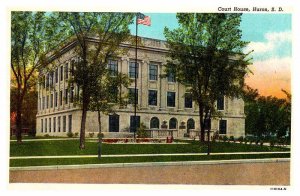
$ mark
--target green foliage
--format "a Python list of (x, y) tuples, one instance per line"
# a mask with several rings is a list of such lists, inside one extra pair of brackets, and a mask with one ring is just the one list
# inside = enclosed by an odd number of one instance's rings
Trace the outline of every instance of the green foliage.
[(224, 142), (228, 141), (228, 137), (226, 135), (224, 136), (223, 136), (222, 140), (223, 138), (223, 142)]
[(235, 142), (235, 140), (234, 136), (230, 136), (229, 139), (230, 141)]
[[(54, 37), (60, 37), (65, 34), (58, 33), (53, 31), (57, 26), (50, 22), (50, 17), (44, 12), (33, 12), (13, 11), (11, 14), (11, 72), (12, 75), (11, 80), (12, 87), (14, 87), (15, 95), (12, 99), (12, 105), (16, 114), (16, 119), (17, 135), (18, 141), (21, 141), (22, 118), (22, 114), (26, 113), (27, 109), (33, 105), (25, 104), (25, 102), (35, 102), (34, 98), (25, 98), (29, 92), (33, 90), (35, 86), (35, 80), (37, 69), (46, 65), (51, 62), (51, 59), (47, 58), (46, 54), (52, 49), (54, 49), (58, 40)], [(30, 118), (35, 115), (36, 110), (33, 110), (32, 114), (28, 117)], [(32, 126), (33, 120), (29, 120), (29, 126)], [(24, 123), (28, 127), (28, 121)]]
[(245, 93), (245, 112), (246, 116), (245, 125), (246, 133), (255, 135), (259, 137), (266, 136), (275, 135), (279, 138), (286, 135), (287, 131), (290, 136), (291, 118), (291, 95), (287, 94), (287, 99), (280, 99), (276, 97), (269, 96), (265, 97), (255, 93), (258, 90), (254, 90), (248, 87)]
[(45, 134), (44, 137), (49, 138), (51, 136), (49, 134)]
[(241, 135), (238, 139), (238, 140), (241, 144), (244, 140), (244, 137), (242, 136)]
[[(72, 37), (72, 39), (78, 43), (75, 49), (75, 52), (79, 59), (76, 63), (76, 68), (73, 73), (74, 77), (70, 83), (76, 83), (81, 90), (81, 93), (78, 97), (77, 103), (82, 109), (83, 117), (81, 124), (85, 125), (86, 118), (85, 118), (87, 111), (98, 111), (99, 126), (99, 130), (101, 130), (101, 123), (100, 112), (109, 113), (113, 111), (112, 103), (117, 103), (119, 100), (119, 87), (122, 85), (126, 86), (130, 83), (125, 74), (117, 73), (115, 77), (111, 77), (111, 72), (107, 69), (107, 65), (110, 59), (115, 59), (122, 54), (127, 53), (125, 49), (120, 47), (120, 43), (130, 40), (130, 31), (128, 27), (133, 21), (134, 14), (130, 13), (121, 13), (113, 12), (109, 13), (99, 12), (63, 12), (55, 15), (61, 22), (61, 28), (66, 30)], [(84, 148), (83, 138), (80, 138), (80, 148)], [(81, 133), (85, 133), (84, 126), (81, 126)], [(90, 41), (91, 38), (97, 38), (97, 41), (93, 42)]]
[(93, 138), (94, 136), (94, 132), (90, 132), (89, 135), (90, 138)]
[(77, 132), (75, 132), (74, 135), (76, 137), (78, 137), (79, 133)]
[(67, 137), (72, 138), (74, 136), (73, 132), (68, 132), (67, 135)]
[(146, 129), (147, 129), (147, 128), (144, 123), (140, 123), (140, 125), (137, 129), (137, 137), (140, 138), (147, 138), (148, 136)]
[(244, 85), (244, 77), (248, 71), (249, 59), (247, 59), (247, 54), (243, 54), (243, 49), (247, 46), (247, 42), (241, 40), (242, 34), (240, 28), (241, 14), (226, 14), (220, 13), (216, 14), (198, 13), (179, 13), (177, 16), (179, 28), (172, 30), (165, 28), (164, 32), (169, 50), (168, 56), (170, 60), (167, 61), (166, 68), (167, 75), (172, 73), (176, 75), (176, 80), (189, 88), (193, 100), (198, 103), (200, 114), (201, 139), (203, 142), (204, 136), (204, 118), (208, 113), (221, 115), (215, 111), (214, 104), (217, 99), (221, 96), (234, 97), (238, 97), (242, 92)]
[(97, 136), (98, 139), (102, 139), (104, 136), (104, 134), (102, 133), (98, 133)]

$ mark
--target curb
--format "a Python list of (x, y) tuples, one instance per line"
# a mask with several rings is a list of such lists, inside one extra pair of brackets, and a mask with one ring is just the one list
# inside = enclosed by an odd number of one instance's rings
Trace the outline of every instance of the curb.
[(290, 162), (290, 158), (270, 158), (268, 159), (244, 159), (228, 160), (206, 161), (193, 161), (171, 162), (160, 162), (128, 163), (124, 163), (102, 164), (96, 164), (74, 165), (64, 165), (42, 166), (38, 166), (16, 167), (10, 167), (9, 170), (12, 171), (18, 171), (39, 170), (50, 170), (71, 169), (86, 169), (107, 168), (119, 168), (134, 167), (165, 166), (182, 166), (203, 165), (210, 165), (231, 164), (253, 163), (271, 163), (286, 162)]

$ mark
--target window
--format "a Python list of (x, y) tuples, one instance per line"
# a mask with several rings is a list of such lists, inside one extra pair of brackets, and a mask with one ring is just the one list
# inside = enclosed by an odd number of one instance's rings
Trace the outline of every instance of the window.
[(70, 89), (70, 103), (73, 103), (74, 95), (74, 89), (73, 85)]
[(152, 117), (150, 121), (150, 129), (159, 129), (159, 119), (156, 117)]
[(130, 104), (134, 104), (135, 102), (135, 96), (136, 98), (136, 104), (138, 104), (138, 89), (136, 89), (136, 92), (134, 88), (129, 88), (128, 91), (128, 103)]
[(69, 132), (72, 132), (72, 115), (69, 115), (68, 118), (69, 122), (68, 120), (68, 124)]
[(47, 131), (47, 117), (45, 120), (45, 134)]
[(61, 89), (60, 94), (60, 105), (62, 105), (63, 93)]
[(119, 115), (115, 114), (113, 115), (109, 115), (109, 132), (119, 132)]
[(64, 80), (63, 79), (63, 66), (60, 66), (60, 81)]
[(66, 116), (63, 116), (63, 132), (66, 132)]
[(55, 82), (58, 83), (58, 68), (56, 68), (55, 73)]
[(224, 110), (224, 96), (222, 96), (218, 98), (217, 101), (217, 110)]
[(55, 101), (54, 104), (56, 108), (57, 106), (57, 104), (58, 94), (59, 93), (55, 92)]
[(42, 109), (45, 109), (45, 97), (43, 97), (42, 105)]
[(49, 79), (49, 72), (46, 76), (46, 87), (49, 87), (49, 82), (50, 84)]
[(177, 129), (177, 119), (175, 118), (171, 118), (169, 122), (169, 129)]
[(54, 117), (53, 120), (53, 132), (56, 132), (56, 117)]
[(51, 122), (51, 118), (49, 118), (49, 132), (51, 132), (51, 124), (52, 126)]
[(139, 72), (139, 64), (137, 63), (135, 67), (135, 62), (130, 62), (129, 69), (129, 77), (131, 78), (135, 78), (135, 74), (136, 76), (136, 78), (138, 78)]
[(109, 60), (108, 63), (108, 70), (110, 75), (113, 76), (117, 76), (118, 70), (118, 62), (115, 60)]
[(53, 79), (54, 75), (53, 72), (50, 72), (50, 77), (49, 78), (50, 82), (50, 86), (53, 87)]
[(46, 100), (46, 107), (48, 110), (49, 104), (49, 95), (47, 95)]
[(130, 116), (130, 132), (135, 132), (136, 128), (139, 128), (140, 126), (140, 116)]
[(68, 104), (68, 89), (65, 89), (65, 104)]
[(41, 119), (41, 132), (43, 132), (44, 125), (43, 124), (43, 119)]
[(58, 132), (61, 132), (61, 117), (59, 115), (58, 120)]
[(168, 82), (175, 82), (175, 74), (170, 72), (169, 74), (168, 72), (167, 78)]
[(194, 129), (195, 129), (195, 121), (193, 119), (189, 119), (187, 122), (187, 130)]
[(226, 134), (227, 130), (227, 120), (220, 120), (219, 123), (219, 134)]
[(157, 104), (157, 91), (155, 90), (149, 90), (148, 93), (148, 104), (150, 105), (152, 105), (156, 106)]
[(149, 67), (149, 79), (152, 80), (157, 80), (158, 70), (158, 66), (154, 64), (150, 64)]
[(54, 107), (53, 106), (53, 94), (51, 94), (50, 97), (50, 108)]
[(110, 102), (113, 103), (117, 103), (118, 101), (118, 92), (119, 92), (117, 87), (115, 86), (110, 86), (108, 89), (109, 96), (110, 98)]
[(72, 60), (71, 63), (71, 76), (74, 76), (74, 72), (75, 60)]
[(192, 100), (192, 97), (190, 93), (185, 93), (185, 108), (192, 108), (192, 102), (193, 104)]
[(175, 92), (167, 92), (167, 107), (175, 107)]
[(68, 63), (66, 63), (65, 66), (65, 71), (64, 69), (65, 73), (65, 79), (68, 79)]

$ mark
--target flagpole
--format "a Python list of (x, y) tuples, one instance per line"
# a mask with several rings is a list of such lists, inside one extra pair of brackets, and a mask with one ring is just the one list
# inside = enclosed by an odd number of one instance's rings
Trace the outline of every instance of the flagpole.
[(133, 99), (135, 99), (134, 104), (135, 104), (134, 111), (134, 140), (136, 140), (136, 136), (137, 124), (137, 119), (135, 118), (137, 118), (136, 114), (137, 106), (137, 48), (138, 40), (137, 42), (138, 28), (138, 22), (137, 24), (138, 17), (138, 13), (136, 13), (136, 40), (135, 57), (135, 90), (134, 94), (135, 98)]

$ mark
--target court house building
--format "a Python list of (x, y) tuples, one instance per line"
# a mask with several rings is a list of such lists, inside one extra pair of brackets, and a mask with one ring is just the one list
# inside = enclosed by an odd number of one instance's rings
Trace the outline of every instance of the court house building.
[[(166, 77), (162, 77), (165, 73), (163, 64), (166, 63), (166, 56), (168, 49), (164, 41), (146, 38), (140, 38), (141, 46), (138, 47), (137, 82), (137, 120), (145, 125), (150, 137), (163, 137), (172, 134), (174, 138), (193, 137), (198, 136), (200, 132), (198, 106), (188, 95), (186, 87), (176, 81), (174, 75), (170, 74)], [(78, 105), (74, 104), (75, 97), (79, 95), (80, 89), (74, 84), (71, 88), (68, 83), (69, 79), (74, 76), (70, 70), (74, 68), (74, 63), (78, 59), (73, 51), (77, 43), (72, 42), (64, 46), (51, 64), (39, 70), (39, 78), (43, 81), (38, 83), (38, 109), (36, 125), (37, 135), (66, 136), (68, 132), (79, 133), (80, 129), (82, 112)], [(211, 130), (214, 132), (218, 131), (220, 135), (235, 136), (233, 137), (245, 136), (245, 125), (244, 102), (242, 99), (223, 97), (216, 102), (216, 109), (222, 113), (222, 117), (214, 117), (211, 121)], [(116, 107), (114, 112), (108, 115), (102, 114), (101, 120), (104, 137), (128, 137), (133, 135), (134, 119), (134, 100), (129, 97), (126, 106)], [(119, 47), (124, 47), (128, 48), (127, 54), (115, 59), (109, 59), (107, 67), (112, 73), (121, 72), (126, 74), (134, 80), (135, 74), (135, 46), (128, 43), (124, 43)], [(86, 128), (86, 134), (93, 132), (97, 135), (98, 129), (97, 112), (91, 112), (89, 111), (87, 115)], [(133, 81), (129, 88), (120, 87), (119, 91), (133, 95), (135, 85)], [(90, 38), (91, 43), (98, 40), (94, 38)]]

